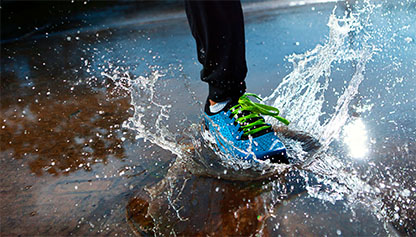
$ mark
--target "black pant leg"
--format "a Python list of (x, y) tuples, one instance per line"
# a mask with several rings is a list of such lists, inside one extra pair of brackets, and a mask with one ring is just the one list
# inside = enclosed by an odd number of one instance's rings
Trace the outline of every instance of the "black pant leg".
[(185, 0), (186, 11), (191, 30), (197, 45), (198, 60), (203, 66), (201, 73), (201, 79), (209, 84), (209, 94), (208, 98), (218, 102), (223, 101), (229, 98), (236, 98), (244, 94), (246, 89), (245, 80), (247, 69), (245, 55), (245, 45), (244, 20), (240, 1), (227, 1), (215, 0), (209, 1), (193, 0)]

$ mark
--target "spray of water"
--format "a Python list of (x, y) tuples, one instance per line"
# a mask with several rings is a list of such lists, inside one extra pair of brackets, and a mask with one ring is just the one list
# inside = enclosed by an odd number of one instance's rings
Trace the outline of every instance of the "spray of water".
[[(352, 206), (358, 203), (363, 204), (369, 208), (380, 220), (389, 221), (383, 202), (377, 197), (380, 191), (360, 179), (336, 154), (332, 147), (333, 143), (339, 138), (343, 128), (352, 118), (349, 114), (349, 107), (365, 77), (366, 65), (379, 50), (376, 46), (370, 43), (372, 35), (370, 17), (376, 7), (374, 3), (366, 0), (353, 11), (346, 11), (344, 15), (337, 16), (335, 7), (328, 20), (329, 34), (327, 42), (301, 54), (294, 54), (287, 57), (288, 61), (292, 63), (293, 69), (264, 101), (269, 104), (282, 109), (283, 115), (291, 121), (290, 129), (305, 132), (316, 138), (321, 145), (319, 151), (303, 160), (298, 167), (300, 174), (306, 181), (306, 190), (310, 196), (333, 203), (339, 200), (345, 200)], [(191, 156), (204, 157), (204, 149), (213, 150), (218, 156), (222, 157), (211, 144), (209, 137), (200, 132), (200, 126), (191, 127), (190, 139), (192, 148), (190, 153), (189, 144), (181, 144), (178, 140), (176, 134), (168, 130), (164, 123), (169, 117), (170, 105), (156, 102), (155, 97), (155, 87), (157, 82), (163, 75), (155, 69), (148, 77), (140, 76), (132, 79), (129, 73), (118, 68), (102, 74), (112, 80), (116, 86), (126, 91), (130, 94), (134, 114), (122, 125), (136, 131), (136, 139), (144, 139), (176, 155), (176, 163), (185, 166)], [(335, 63), (351, 64), (354, 70), (341, 94), (338, 98), (332, 114), (328, 114), (323, 118), (323, 109), (326, 93), (330, 93), (328, 88), (332, 80), (331, 71)], [(148, 190), (155, 199), (163, 188), (170, 190), (167, 197), (171, 206), (175, 210), (179, 220), (183, 220), (180, 214), (180, 210), (172, 196), (179, 197), (186, 183), (186, 179), (177, 187), (178, 178), (176, 173), (171, 169), (163, 184)], [(277, 170), (269, 164), (255, 167), (251, 164), (240, 162), (232, 162), (228, 159), (221, 159), (225, 167), (233, 167), (235, 171), (255, 169), (273, 173)], [(282, 191), (279, 184), (280, 180), (269, 184), (272, 190), (265, 199), (274, 200)], [(292, 142), (292, 148), (298, 155), (307, 153), (296, 142)], [(269, 216), (273, 217), (272, 201), (264, 203)], [(310, 173), (314, 173), (314, 180), (310, 179)], [(204, 165), (206, 169), (214, 165), (210, 164)], [(229, 171), (223, 169), (225, 175)]]
[[(365, 30), (364, 26), (368, 25), (369, 18), (375, 6), (366, 0), (361, 10), (354, 13), (346, 11), (344, 16), (337, 17), (335, 8), (329, 18), (328, 24), (329, 30), (329, 36), (327, 42), (322, 45), (318, 44), (315, 48), (302, 54), (293, 54), (288, 57), (288, 61), (292, 63), (293, 67), (292, 72), (285, 76), (282, 83), (278, 85), (272, 94), (265, 99), (265, 102), (269, 103), (276, 107), (282, 108), (282, 111), (291, 122), (292, 128), (302, 131), (306, 131), (311, 134), (319, 138), (320, 142), (328, 145), (332, 140), (337, 138), (341, 128), (345, 123), (348, 118), (348, 106), (356, 93), (360, 84), (364, 79), (363, 75), (366, 63), (370, 61), (372, 56), (376, 51), (375, 46), (367, 44), (369, 35)], [(333, 63), (353, 63), (355, 66), (355, 72), (343, 94), (338, 99), (334, 114), (321, 125), (320, 118), (323, 114), (322, 110), (329, 84), (331, 81), (331, 71)], [(350, 44), (351, 38), (355, 36), (360, 41), (357, 48)]]
[(123, 71), (123, 68), (117, 67), (111, 71), (111, 74), (103, 71), (102, 75), (112, 80), (116, 87), (126, 91), (130, 96), (134, 112), (133, 116), (123, 123), (123, 127), (128, 128), (136, 132), (136, 140), (142, 139), (157, 145), (162, 148), (171, 152), (179, 157), (184, 157), (184, 147), (176, 141), (175, 134), (171, 133), (163, 123), (165, 121), (169, 119), (169, 110), (172, 105), (157, 103), (155, 99), (155, 85), (159, 78), (163, 76), (159, 71), (155, 70), (148, 76), (140, 76), (132, 79), (128, 71)]
[[(370, 17), (376, 6), (369, 1), (365, 1), (357, 11), (347, 12), (341, 17), (336, 16), (335, 9), (329, 18), (328, 25), (330, 32), (326, 43), (302, 54), (294, 54), (288, 57), (288, 61), (294, 66), (292, 72), (287, 75), (270, 96), (264, 100), (275, 107), (283, 108), (284, 115), (290, 120), (292, 129), (308, 132), (317, 138), (321, 145), (319, 152), (305, 160), (301, 167), (303, 171), (309, 171), (317, 175), (318, 184), (307, 184), (306, 189), (310, 196), (333, 203), (339, 200), (347, 200), (352, 207), (356, 203), (364, 204), (379, 218), (385, 220), (382, 201), (377, 197), (377, 191), (358, 177), (352, 174), (350, 170), (345, 170), (345, 162), (332, 153), (330, 145), (333, 141), (338, 139), (343, 128), (351, 118), (349, 114), (349, 105), (358, 91), (359, 86), (364, 79), (365, 66), (379, 50), (369, 42), (371, 34), (366, 27), (370, 25)], [(331, 70), (334, 63), (349, 63), (353, 65), (354, 72), (342, 94), (338, 98), (333, 114), (329, 115), (327, 119), (322, 122), (323, 108), (325, 100), (325, 93), (329, 93), (328, 88), (331, 81)], [(300, 172), (301, 176), (308, 180), (308, 172)], [(354, 44), (350, 41), (354, 37)]]

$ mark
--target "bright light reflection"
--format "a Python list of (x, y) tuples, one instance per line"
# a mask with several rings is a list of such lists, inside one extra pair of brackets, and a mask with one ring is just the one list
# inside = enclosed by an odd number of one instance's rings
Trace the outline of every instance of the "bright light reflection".
[(367, 140), (368, 142), (367, 132), (364, 124), (362, 120), (360, 119), (356, 119), (344, 127), (344, 143), (348, 144), (349, 150), (349, 154), (351, 157), (359, 159), (364, 158), (368, 151), (368, 147)]

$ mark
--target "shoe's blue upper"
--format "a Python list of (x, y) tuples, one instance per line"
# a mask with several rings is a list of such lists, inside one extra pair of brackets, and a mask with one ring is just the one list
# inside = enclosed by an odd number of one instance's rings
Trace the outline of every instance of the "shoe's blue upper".
[(230, 110), (226, 111), (222, 111), (216, 114), (210, 115), (204, 112), (206, 127), (209, 132), (215, 139), (216, 143), (220, 150), (228, 156), (237, 158), (248, 161), (265, 160), (273, 156), (279, 155), (284, 156), (286, 155), (286, 149), (284, 145), (273, 130), (259, 136), (254, 137), (250, 137), (243, 139), (243, 132), (240, 128), (240, 124), (235, 121), (231, 114)]

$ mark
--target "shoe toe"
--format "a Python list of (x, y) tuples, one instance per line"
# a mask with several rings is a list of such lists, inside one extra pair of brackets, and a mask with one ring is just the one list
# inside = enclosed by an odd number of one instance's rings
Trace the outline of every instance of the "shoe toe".
[(276, 135), (273, 136), (269, 135), (272, 136), (268, 138), (270, 142), (268, 146), (258, 150), (255, 153), (257, 159), (262, 160), (270, 160), (271, 163), (274, 163), (289, 164), (289, 160), (288, 158), (286, 149), (284, 145)]
[(279, 149), (281, 150), (276, 150), (264, 152), (258, 152), (257, 154), (255, 153), (257, 159), (262, 160), (270, 160), (271, 164), (272, 163), (289, 164), (290, 163), (288, 158), (286, 149)]

